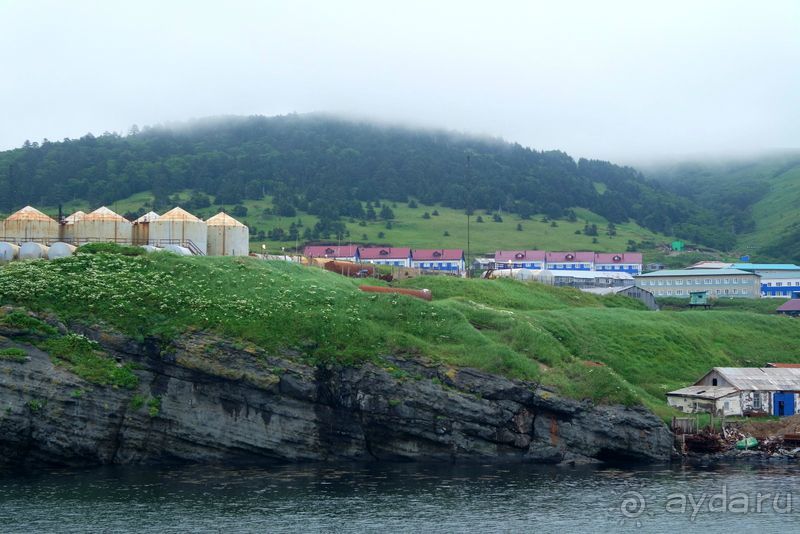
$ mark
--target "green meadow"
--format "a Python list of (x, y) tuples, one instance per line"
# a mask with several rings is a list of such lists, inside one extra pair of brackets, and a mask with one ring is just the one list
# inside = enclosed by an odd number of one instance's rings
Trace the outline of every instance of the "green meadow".
[[(766, 309), (717, 308), (707, 311), (648, 311), (637, 301), (620, 296), (600, 297), (573, 290), (507, 280), (470, 280), (447, 277), (418, 277), (397, 284), (403, 287), (432, 289), (432, 303), (404, 296), (363, 293), (357, 289), (359, 282), (316, 268), (250, 258), (180, 257), (164, 253), (142, 255), (136, 250), (107, 247), (55, 261), (12, 262), (0, 268), (0, 303), (54, 313), (64, 320), (106, 325), (138, 339), (154, 335), (167, 342), (188, 331), (205, 330), (276, 353), (297, 354), (310, 363), (335, 362), (353, 366), (368, 360), (381, 365), (387, 353), (423, 358), (455, 367), (472, 367), (515, 378), (537, 381), (569, 396), (603, 403), (644, 404), (665, 418), (671, 414), (663, 394), (693, 382), (712, 366), (761, 365), (769, 361), (800, 362), (800, 331), (795, 320), (775, 315)], [(59, 357), (76, 368), (94, 363), (92, 348), (82, 347), (80, 354)]]

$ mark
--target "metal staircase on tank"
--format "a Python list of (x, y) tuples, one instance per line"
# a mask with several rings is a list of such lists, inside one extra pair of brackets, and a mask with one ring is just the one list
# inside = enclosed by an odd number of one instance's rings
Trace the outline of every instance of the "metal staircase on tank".
[(206, 255), (192, 240), (188, 239), (185, 240), (186, 248), (187, 248), (191, 251), (193, 255), (198, 256), (204, 256)]

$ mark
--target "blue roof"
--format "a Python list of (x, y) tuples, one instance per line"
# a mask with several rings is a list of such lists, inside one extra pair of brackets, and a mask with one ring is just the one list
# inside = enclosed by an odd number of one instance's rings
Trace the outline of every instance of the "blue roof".
[(738, 263), (730, 265), (732, 269), (746, 270), (795, 270), (800, 271), (800, 266), (792, 264), (767, 264), (745, 263)]

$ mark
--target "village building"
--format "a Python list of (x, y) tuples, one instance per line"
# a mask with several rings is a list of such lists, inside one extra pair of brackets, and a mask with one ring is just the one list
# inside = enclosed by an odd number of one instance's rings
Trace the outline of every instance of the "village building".
[(34, 242), (45, 245), (60, 241), (61, 228), (58, 222), (31, 206), (26, 206), (8, 217), (0, 226), (0, 242), (7, 242), (14, 245), (20, 246), (27, 242)]
[(465, 261), (463, 249), (416, 249), (412, 251), (411, 266), (418, 269), (444, 272), (452, 274), (459, 274), (465, 271)]
[(769, 298), (782, 298), (791, 297), (793, 292), (800, 291), (800, 266), (792, 264), (761, 264), (740, 263), (730, 266), (733, 268), (750, 272), (757, 274), (761, 277), (761, 296)]
[(501, 251), (499, 250), (495, 252), (495, 264), (494, 268), (499, 269), (519, 269), (519, 268), (540, 270), (545, 268), (546, 252), (542, 250), (521, 250)]
[(594, 261), (595, 253), (591, 252), (546, 252), (546, 268), (550, 270), (583, 270), (587, 271), (594, 270)]
[(411, 267), (411, 248), (383, 247), (359, 247), (360, 261), (380, 265), (386, 265), (396, 267)]
[(554, 270), (550, 271), (553, 277), (553, 285), (561, 287), (574, 287), (579, 289), (588, 288), (629, 287), (634, 285), (634, 278), (631, 274), (624, 272), (604, 272), (593, 270)]
[(658, 310), (659, 308), (654, 295), (650, 292), (641, 288), (634, 286), (614, 286), (610, 287), (579, 288), (585, 292), (600, 295), (620, 295), (639, 300), (645, 304), (650, 310)]
[(668, 404), (686, 413), (712, 413), (716, 415), (760, 415), (790, 416), (800, 412), (800, 368), (781, 364), (770, 364), (774, 367), (751, 368), (715, 367), (691, 386), (667, 393)]
[(360, 261), (359, 247), (355, 245), (335, 246), (337, 245), (316, 245), (314, 246), (306, 246), (304, 250), (304, 255), (308, 258), (315, 258), (354, 262), (356, 263)]
[(664, 270), (641, 274), (635, 277), (636, 286), (647, 290), (659, 297), (672, 297), (689, 298), (690, 294), (707, 291), (711, 297), (720, 298), (724, 297), (739, 298), (759, 298), (761, 293), (760, 276), (751, 272), (727, 268), (729, 269), (698, 269)]
[(780, 314), (789, 316), (796, 317), (800, 316), (800, 298), (792, 298), (777, 308), (776, 312)]
[(599, 271), (605, 271), (624, 272), (635, 275), (642, 272), (643, 257), (641, 253), (630, 252), (624, 253), (596, 253), (594, 259), (594, 270)]

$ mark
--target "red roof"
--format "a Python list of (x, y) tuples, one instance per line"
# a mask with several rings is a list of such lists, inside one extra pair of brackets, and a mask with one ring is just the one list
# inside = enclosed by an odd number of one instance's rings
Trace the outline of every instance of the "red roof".
[(592, 252), (548, 252), (546, 255), (546, 259), (548, 263), (555, 263), (578, 262), (586, 263), (593, 262), (595, 254)]
[(361, 247), (359, 250), (361, 259), (399, 259), (406, 260), (411, 255), (411, 248), (381, 247)]
[(595, 263), (608, 264), (613, 264), (617, 263), (622, 264), (641, 264), (643, 260), (641, 253), (626, 252), (628, 253), (595, 253)]
[(495, 256), (495, 262), (524, 261), (543, 261), (545, 258), (546, 252), (542, 250), (512, 250), (510, 251), (496, 251)]
[(357, 256), (358, 247), (354, 245), (343, 246), (327, 245), (322, 245), (320, 246), (306, 246), (304, 250), (304, 255), (307, 257), (328, 257), (332, 258), (353, 257)]
[(800, 364), (794, 363), (767, 363), (766, 367), (775, 368), (800, 368)]
[(795, 298), (787, 301), (779, 307), (778, 307), (776, 311), (781, 312), (800, 311), (800, 299)]
[(412, 259), (416, 261), (458, 261), (463, 259), (463, 249), (416, 249), (412, 251)]

